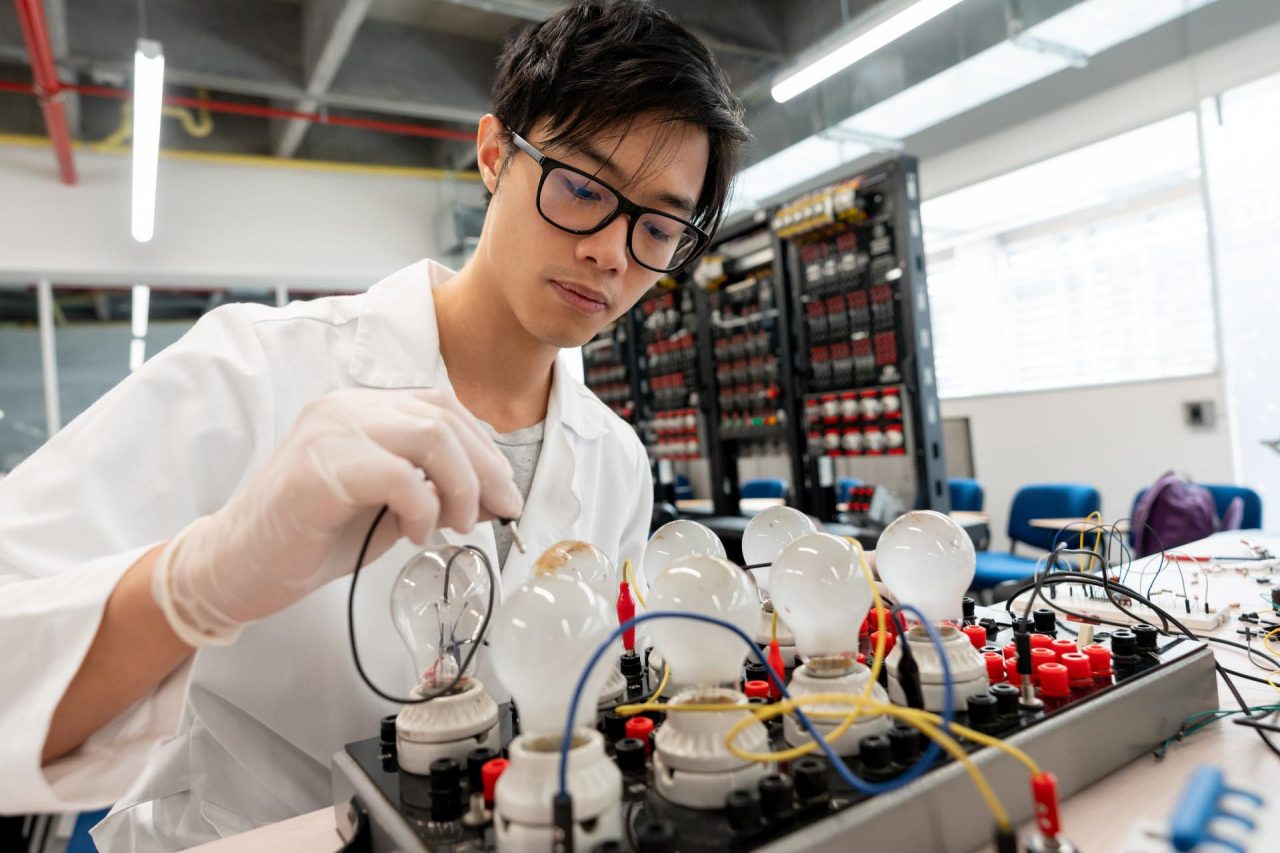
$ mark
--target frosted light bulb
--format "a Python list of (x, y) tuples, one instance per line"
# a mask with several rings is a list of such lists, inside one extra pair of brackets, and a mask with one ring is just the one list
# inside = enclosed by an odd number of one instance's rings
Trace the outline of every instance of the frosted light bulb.
[(825, 657), (856, 652), (858, 629), (870, 607), (872, 594), (853, 547), (846, 539), (823, 533), (809, 533), (791, 542), (774, 561), (772, 597), (780, 616), (791, 628), (796, 640), (797, 652), (807, 657)]
[(946, 619), (958, 619), (961, 614), (961, 600), (975, 575), (976, 561), (973, 543), (960, 525), (946, 515), (934, 511), (920, 510), (909, 512), (892, 522), (880, 536), (876, 552), (878, 574), (900, 603), (914, 605), (934, 625)]
[(798, 538), (816, 531), (816, 525), (811, 518), (798, 510), (788, 506), (773, 506), (758, 512), (747, 524), (742, 539), (742, 551), (746, 565), (767, 564), (762, 568), (753, 570), (752, 574), (763, 595), (770, 588), (771, 569), (768, 564), (772, 564), (787, 545)]
[(592, 544), (578, 540), (565, 540), (553, 545), (540, 555), (534, 566), (534, 573), (539, 576), (553, 573), (566, 574), (584, 581), (598, 594), (608, 600), (617, 594), (618, 582), (616, 569), (612, 561), (601, 551)]
[(693, 521), (681, 519), (666, 524), (656, 530), (647, 543), (643, 560), (643, 570), (646, 581), (650, 583), (672, 562), (695, 554), (708, 554), (722, 558), (726, 556), (725, 548), (718, 536), (705, 526)]
[(479, 556), (469, 549), (451, 546), (424, 549), (406, 564), (397, 577), (391, 592), (391, 614), (394, 625), (412, 654), (421, 685), (429, 689), (448, 687), (458, 675), (462, 663), (471, 653), (471, 648), (481, 640), (479, 633), (488, 604), (490, 577)]
[[(749, 634), (759, 618), (759, 603), (752, 585), (744, 571), (722, 557), (700, 554), (680, 559), (666, 567), (651, 583), (647, 604), (650, 611), (683, 611), (713, 616), (736, 626)], [(745, 652), (741, 638), (719, 626), (686, 619), (655, 619), (649, 623), (651, 637), (663, 660), (670, 668), (670, 682), (677, 686), (709, 686), (738, 682)]]
[[(554, 737), (559, 742), (575, 685), (596, 648), (603, 642), (616, 624), (607, 600), (594, 592), (588, 584), (568, 575), (554, 573), (534, 578), (507, 596), (494, 619), (488, 635), (494, 669), (517, 703), (523, 730), (530, 735)], [(574, 721), (575, 726), (592, 726), (597, 708), (592, 698), (598, 695), (610, 671), (603, 663), (595, 667), (587, 681)]]

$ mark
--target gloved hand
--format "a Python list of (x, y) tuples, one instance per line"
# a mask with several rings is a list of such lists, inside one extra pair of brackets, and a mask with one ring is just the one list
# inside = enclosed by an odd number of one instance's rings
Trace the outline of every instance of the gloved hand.
[(153, 572), (152, 592), (178, 636), (190, 645), (225, 645), (235, 640), (243, 624), (276, 613), (331, 580), (350, 572), (372, 519), (382, 504), (389, 507), (365, 558), (370, 562), (403, 536), (423, 545), (438, 526), (468, 532), (478, 521), (519, 516), (523, 503), (508, 461), (450, 391), (351, 389), (330, 393), (306, 405), (291, 430), (260, 471), (216, 513), (195, 520), (164, 547)]

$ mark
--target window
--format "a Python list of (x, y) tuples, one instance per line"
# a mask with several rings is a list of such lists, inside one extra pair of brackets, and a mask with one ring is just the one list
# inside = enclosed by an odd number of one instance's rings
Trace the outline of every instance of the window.
[(1206, 219), (1199, 178), (1199, 155), (1194, 116), (1188, 113), (926, 202), (922, 207), (939, 392), (944, 398), (1051, 389), (1202, 374), (1216, 370), (1213, 304)]

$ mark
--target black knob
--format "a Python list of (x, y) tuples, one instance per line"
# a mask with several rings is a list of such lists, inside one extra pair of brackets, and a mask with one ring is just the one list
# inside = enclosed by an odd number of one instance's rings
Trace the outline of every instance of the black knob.
[(482, 767), (489, 761), (500, 757), (500, 751), (487, 747), (480, 747), (470, 751), (467, 756), (467, 774), (469, 790), (474, 793), (483, 791), (483, 778)]
[(451, 758), (443, 758), (432, 762), (430, 766), (430, 786), (432, 819), (441, 822), (454, 821), (461, 817), (463, 811), (461, 796), (461, 769), (459, 763)]
[(674, 823), (668, 820), (648, 820), (638, 828), (635, 835), (640, 853), (675, 853), (677, 833)]
[(994, 653), (1002, 653), (1000, 647), (996, 645), (991, 644), (985, 645), (979, 648), (979, 653), (984, 654), (989, 652)]
[(1015, 635), (1021, 633), (1029, 633), (1032, 629), (1032, 622), (1026, 618), (1020, 617), (1015, 617), (1013, 621), (1012, 626)]
[(594, 847), (592, 853), (622, 853), (627, 849), (621, 842), (614, 840), (609, 840), (601, 843)]
[(803, 802), (812, 802), (826, 799), (829, 793), (829, 786), (827, 773), (829, 764), (825, 759), (814, 756), (804, 756), (791, 764), (791, 776), (799, 799)]
[(620, 740), (626, 737), (626, 725), (627, 719), (613, 711), (608, 711), (603, 715), (604, 733), (608, 741), (613, 742)]
[(748, 697), (748, 703), (752, 705), (768, 705), (769, 703), (767, 698), (760, 696), (755, 696), (751, 697)]
[(1034, 630), (1037, 633), (1048, 634), (1056, 634), (1056, 615), (1055, 611), (1049, 608), (1038, 608), (1033, 612), (1034, 620)]
[(644, 742), (636, 738), (627, 738), (619, 739), (615, 745), (615, 760), (621, 772), (625, 775), (644, 775), (646, 768), (646, 748)]
[(744, 668), (744, 681), (750, 681), (755, 680), (768, 681), (768, 670), (766, 666), (760, 662), (752, 660), (748, 662)]
[(894, 725), (886, 735), (889, 741), (892, 758), (898, 765), (908, 765), (914, 763), (919, 757), (922, 752), (921, 734), (916, 728), (899, 723)]
[(975, 616), (975, 599), (966, 596), (962, 598), (961, 602), (962, 606), (962, 620), (964, 624), (973, 624)]
[(1016, 717), (1020, 714), (1019, 705), (1020, 696), (1018, 688), (1011, 684), (1005, 683), (991, 685), (989, 692), (996, 700), (996, 710), (1000, 717)]
[(1138, 655), (1138, 646), (1137, 635), (1131, 630), (1122, 628), (1111, 632), (1111, 646), (1113, 658), (1130, 658)]
[(988, 642), (994, 644), (997, 639), (999, 631), (999, 623), (993, 618), (989, 617), (985, 617), (979, 620), (978, 624), (986, 630)]
[(859, 759), (866, 770), (873, 771), (884, 771), (890, 769), (892, 762), (892, 756), (891, 745), (888, 737), (881, 735), (869, 735), (863, 737), (859, 742)]
[(1158, 631), (1154, 626), (1146, 624), (1140, 624), (1135, 626), (1132, 630), (1137, 639), (1137, 646), (1140, 650), (1148, 652), (1153, 652), (1157, 649)]
[(795, 802), (795, 791), (794, 786), (790, 778), (777, 774), (770, 774), (759, 781), (758, 786), (763, 814), (767, 820), (774, 820), (783, 819), (791, 815)]
[(968, 696), (966, 701), (970, 727), (980, 730), (987, 729), (998, 726), (998, 715), (997, 698), (989, 693)]
[(620, 658), (620, 670), (622, 675), (626, 678), (633, 678), (640, 677), (643, 673), (643, 663), (639, 655), (634, 651), (625, 651)]
[(760, 795), (753, 789), (739, 789), (731, 792), (726, 799), (726, 807), (729, 824), (732, 829), (739, 832), (750, 832), (759, 828), (763, 821)]
[(396, 725), (397, 715), (389, 715), (381, 718), (380, 723), (380, 742), (383, 746), (388, 744), (392, 745), (396, 744), (397, 738), (397, 730)]

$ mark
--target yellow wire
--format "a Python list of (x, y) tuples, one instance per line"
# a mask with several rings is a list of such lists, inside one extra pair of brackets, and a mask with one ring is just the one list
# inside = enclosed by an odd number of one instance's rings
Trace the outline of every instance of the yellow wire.
[[(934, 725), (917, 709), (904, 708), (848, 694), (831, 693), (808, 695), (758, 708), (754, 714), (741, 720), (730, 730), (726, 745), (733, 754), (742, 759), (762, 763), (790, 761), (800, 748), (774, 753), (753, 753), (740, 748), (733, 742), (739, 733), (751, 725), (810, 704), (843, 704), (868, 705), (876, 711), (908, 722), (932, 740), (964, 767), (1001, 828), (1006, 830), (1010, 825), (1009, 818), (998, 797), (991, 788), (984, 775), (955, 740)], [(724, 706), (704, 705), (700, 706), (668, 706), (667, 710), (717, 709), (724, 711)], [(839, 712), (819, 712), (815, 715), (822, 717), (840, 716)], [(1031, 767), (1036, 765), (1024, 754)], [(807, 746), (816, 747), (816, 742), (810, 742)], [(958, 732), (964, 727), (953, 726)]]
[(629, 559), (624, 561), (623, 569), (624, 575), (624, 580), (627, 581), (641, 608), (647, 610), (647, 606), (635, 580), (634, 571), (631, 561)]
[[(1263, 644), (1265, 649), (1273, 654), (1280, 654), (1280, 652), (1272, 646), (1271, 639), (1280, 633), (1280, 628), (1276, 628), (1269, 631), (1263, 638)], [(1275, 678), (1280, 675), (1280, 668), (1271, 672), (1267, 677), (1267, 683), (1278, 692), (1280, 692), (1280, 684), (1276, 684)]]
[(777, 641), (778, 637), (778, 614), (776, 608), (772, 611), (771, 628), (771, 637), (772, 641)]
[[(1100, 511), (1095, 510), (1088, 515), (1085, 519), (1086, 524), (1090, 522), (1095, 522), (1100, 526), (1095, 529), (1094, 551), (1098, 550), (1101, 544), (1102, 530), (1100, 525), (1103, 523)], [(1079, 550), (1085, 550), (1085, 540), (1086, 534), (1085, 525), (1082, 524), (1079, 531)], [(1090, 555), (1087, 567), (1084, 571), (1091, 572), (1094, 557)]]

